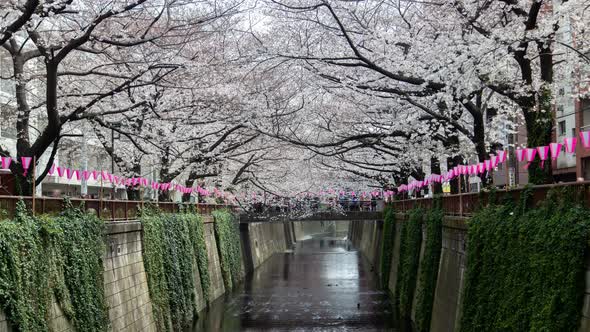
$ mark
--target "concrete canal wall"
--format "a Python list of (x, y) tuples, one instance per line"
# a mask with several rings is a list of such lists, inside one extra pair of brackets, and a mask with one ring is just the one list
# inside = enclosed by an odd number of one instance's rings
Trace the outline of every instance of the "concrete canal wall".
[[(109, 318), (112, 331), (156, 331), (143, 256), (142, 224), (138, 222), (115, 222), (106, 225), (105, 236), (106, 250), (103, 257), (105, 294), (109, 310)], [(243, 258), (242, 272), (246, 273), (250, 269), (256, 268), (275, 253), (283, 252), (292, 246), (295, 238), (293, 223), (251, 223), (240, 226), (241, 247)], [(210, 279), (210, 300), (212, 301), (223, 295), (226, 291), (223, 280), (219, 255), (218, 244), (216, 240), (214, 223), (212, 217), (204, 217), (204, 232), (208, 258), (208, 268)], [(74, 331), (73, 327), (55, 301), (50, 310), (49, 324), (53, 331)], [(196, 288), (197, 306), (198, 310), (204, 309), (206, 305), (202, 290), (198, 268), (193, 271)], [(0, 310), (0, 332), (13, 331), (4, 313)]]
[[(442, 245), (430, 324), (430, 331), (459, 331), (466, 269), (467, 251), (467, 238), (468, 224), (466, 218), (450, 217), (444, 217), (442, 228)], [(355, 221), (350, 223), (349, 236), (352, 243), (380, 274), (389, 273), (389, 282), (387, 287), (391, 294), (395, 294), (400, 258), (400, 236), (402, 223), (408, 221), (408, 215), (397, 213), (396, 218), (391, 264), (390, 271), (381, 271), (379, 262), (380, 248), (383, 230), (382, 221)], [(590, 260), (587, 259), (586, 266), (585, 290), (583, 307), (580, 308), (582, 314), (579, 331), (590, 331)], [(417, 288), (414, 294), (411, 316), (412, 321), (416, 320), (415, 312), (418, 290)], [(420, 248), (420, 262), (422, 262), (424, 254), (424, 240)], [(422, 227), (422, 239), (426, 238), (426, 227)]]

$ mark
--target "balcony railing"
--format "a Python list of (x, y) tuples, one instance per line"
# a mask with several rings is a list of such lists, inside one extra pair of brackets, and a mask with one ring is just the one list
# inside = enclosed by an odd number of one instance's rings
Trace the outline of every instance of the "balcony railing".
[[(467, 217), (473, 215), (479, 208), (488, 204), (489, 198), (489, 192), (483, 192), (479, 193), (468, 193), (444, 196), (440, 197), (442, 209), (445, 215), (454, 216), (462, 216)], [(532, 203), (536, 204), (544, 200), (550, 190), (557, 187), (565, 187), (572, 188), (584, 201), (586, 206), (590, 207), (590, 181), (578, 182), (543, 185), (533, 186)], [(406, 212), (414, 208), (419, 207), (428, 209), (433, 208), (434, 202), (434, 198), (419, 198), (415, 199), (398, 200), (391, 204), (396, 212)], [(496, 201), (502, 201), (507, 194), (513, 202), (518, 202), (524, 187), (507, 190), (496, 190)]]
[[(224, 209), (236, 210), (236, 207), (232, 205), (212, 204), (202, 204), (171, 202), (150, 202), (119, 200), (104, 200), (92, 199), (70, 198), (72, 204), (77, 207), (83, 205), (86, 211), (94, 213), (103, 220), (116, 221), (132, 220), (136, 219), (141, 208), (150, 204), (156, 205), (161, 211), (172, 213), (180, 211), (181, 207), (185, 207), (194, 206), (199, 214), (210, 215), (213, 210)], [(58, 215), (63, 209), (63, 198), (41, 197), (34, 198), (34, 209), (36, 215)], [(27, 206), (31, 209), (33, 208), (33, 197), (9, 196), (0, 196), (0, 211), (5, 211), (8, 217), (14, 216), (16, 205), (19, 200), (23, 200)]]

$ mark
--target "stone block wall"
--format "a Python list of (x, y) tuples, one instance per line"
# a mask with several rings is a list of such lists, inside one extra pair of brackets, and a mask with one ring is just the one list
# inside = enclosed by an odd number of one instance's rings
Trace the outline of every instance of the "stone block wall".
[(214, 225), (212, 220), (207, 220), (204, 225), (204, 231), (206, 247), (207, 247), (209, 268), (210, 282), (211, 280), (210, 289), (210, 301), (213, 301), (225, 293), (225, 289), (223, 279), (215, 234)]
[[(431, 331), (457, 331), (460, 317), (461, 299), (466, 260), (466, 243), (467, 227), (464, 219), (453, 219), (445, 218), (443, 225), (442, 236), (443, 237), (440, 263), (432, 315)], [(380, 241), (382, 231), (379, 227), (378, 222), (368, 221), (357, 221), (352, 223), (349, 232), (353, 244), (372, 264), (379, 265)], [(407, 216), (403, 214), (396, 214), (396, 220), (394, 242), (388, 289), (391, 295), (395, 295), (399, 261), (401, 224), (407, 220)], [(411, 316), (414, 320), (418, 289), (415, 289)], [(420, 260), (422, 259), (425, 246), (424, 240), (421, 245)], [(425, 229), (423, 229), (423, 239), (426, 238)]]
[[(104, 255), (104, 275), (105, 294), (109, 310), (109, 315), (112, 331), (155, 331), (155, 327), (152, 312), (147, 283), (147, 279), (143, 263), (141, 228), (141, 224), (137, 222), (126, 223), (119, 222), (106, 224), (106, 251)], [(54, 301), (50, 310), (51, 317), (50, 326), (56, 332), (74, 331), (73, 327), (64, 315), (59, 305)], [(5, 315), (0, 311), (0, 332), (7, 332), (12, 330), (8, 325)]]
[[(143, 259), (142, 225), (138, 222), (114, 222), (106, 225), (105, 239), (106, 249), (104, 255), (104, 274), (105, 294), (109, 310), (112, 331), (156, 331)], [(293, 224), (280, 223), (257, 223), (248, 225), (249, 232), (247, 236), (255, 249), (242, 253), (254, 262), (256, 268), (273, 254), (283, 252), (290, 247), (295, 237)], [(209, 262), (209, 273), (211, 280), (210, 301), (214, 301), (226, 292), (223, 281), (213, 221), (212, 217), (204, 217), (204, 232)], [(64, 315), (59, 305), (55, 301), (50, 310), (51, 317), (50, 325), (55, 332), (74, 331), (73, 327)], [(203, 297), (198, 269), (195, 262), (194, 280), (197, 297), (197, 307), (199, 311), (205, 308), (207, 302)], [(13, 332), (4, 314), (0, 309), (0, 332)], [(321, 230), (321, 227), (308, 225), (302, 228), (306, 231)], [(243, 262), (242, 271), (244, 276), (246, 270)]]
[(327, 223), (322, 223), (318, 221), (297, 221), (293, 223), (295, 234), (296, 241), (300, 241), (305, 239), (312, 235), (317, 234), (321, 234), (326, 232), (326, 227)]
[(285, 232), (285, 227), (283, 223), (269, 223), (262, 222), (258, 223), (252, 223), (248, 224), (249, 227), (248, 231), (250, 239), (252, 261), (254, 269), (258, 267), (271, 256), (275, 253), (282, 252), (288, 249), (287, 238)]
[(464, 275), (466, 268), (466, 255), (467, 227), (464, 219), (450, 218), (445, 218), (442, 231), (442, 245), (438, 276), (433, 306), (431, 325), (431, 331), (458, 331), (459, 327), (461, 302), (464, 282)]
[(353, 246), (358, 249), (361, 253), (370, 263), (372, 265), (378, 269), (380, 264), (379, 263), (380, 251), (383, 226), (383, 221), (352, 221), (351, 224), (349, 237), (351, 240)]
[(146, 273), (144, 268), (142, 250), (141, 224), (137, 222), (131, 223), (107, 223), (107, 231), (106, 250), (104, 262), (104, 270), (105, 293), (109, 310), (109, 315), (113, 331), (155, 331), (155, 326), (149, 294)]
[[(446, 217), (443, 221), (441, 254), (432, 312), (430, 331), (460, 331), (461, 310), (466, 270), (467, 250), (467, 235), (468, 227), (465, 218), (451, 217)], [(375, 237), (381, 235), (375, 221), (356, 221), (351, 223), (349, 230), (349, 237), (356, 248), (371, 262), (378, 262), (375, 246), (370, 244), (375, 242)], [(401, 225), (408, 217), (399, 213), (396, 217), (396, 227), (389, 282), (389, 290), (392, 296), (395, 292), (398, 271), (400, 240), (400, 231)], [(590, 332), (590, 258), (587, 258), (586, 279), (586, 287), (579, 331)], [(416, 289), (413, 301), (412, 314), (412, 320), (415, 316), (416, 298), (419, 290)], [(425, 244), (423, 240), (421, 248), (420, 260), (422, 259)], [(425, 229), (422, 238), (426, 238)]]

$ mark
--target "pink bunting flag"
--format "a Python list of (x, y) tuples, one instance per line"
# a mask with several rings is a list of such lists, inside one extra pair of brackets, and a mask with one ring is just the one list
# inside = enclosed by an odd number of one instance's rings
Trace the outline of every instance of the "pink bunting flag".
[(101, 171), (101, 177), (103, 181), (108, 181), (106, 180), (110, 181), (112, 179), (112, 175), (105, 171)]
[(500, 163), (500, 157), (496, 155), (490, 155), (491, 157), (492, 164), (492, 168), (493, 168), (497, 167)]
[(492, 168), (491, 160), (485, 160), (484, 162), (484, 166), (486, 171), (490, 171)]
[(33, 158), (31, 157), (21, 157), (21, 162), (23, 170), (23, 176), (27, 176), (29, 168), (30, 168), (32, 161)]
[(55, 163), (53, 164), (52, 165), (48, 171), (48, 175), (53, 176), (56, 170), (56, 167)]
[(516, 154), (518, 162), (521, 162), (525, 160), (525, 157), (526, 149), (516, 149)]
[(152, 189), (156, 190), (157, 188), (157, 182), (152, 182), (151, 185)]
[(581, 140), (581, 142), (585, 149), (586, 148), (590, 148), (590, 131), (584, 131), (579, 133)]
[(544, 168), (544, 164), (545, 160), (547, 160), (549, 153), (549, 146), (541, 146), (537, 147), (538, 154), (541, 161), (540, 166), (542, 168)]
[(57, 174), (59, 178), (63, 177), (66, 173), (66, 168), (58, 166), (57, 169)]
[(95, 180), (99, 179), (98, 178), (98, 174), (100, 173), (96, 170), (94, 170), (90, 173), (92, 174), (92, 178)]
[(467, 166), (465, 165), (461, 165), (460, 168), (460, 173), (463, 175), (467, 174), (468, 172)]
[(73, 170), (69, 169), (70, 168), (65, 168), (66, 176), (68, 180), (72, 180), (70, 179), (72, 178), (74, 174)]
[(74, 173), (75, 176), (77, 181), (80, 181), (81, 177), (80, 170), (75, 170)]
[(526, 160), (529, 162), (530, 162), (534, 161), (536, 154), (537, 150), (534, 148), (527, 148), (525, 151)]
[(577, 140), (575, 137), (567, 137), (569, 138), (564, 138), (564, 143), (566, 152), (569, 153), (574, 153), (575, 151)]
[(480, 173), (480, 174), (484, 173), (485, 169), (485, 165), (482, 161), (482, 163), (479, 163), (478, 166), (478, 173)]
[(527, 148), (526, 150), (525, 148), (525, 153), (527, 164), (524, 168), (527, 169), (529, 168), (531, 163), (534, 161), (537, 151), (537, 149), (533, 148)]
[(498, 158), (500, 163), (504, 163), (506, 161), (507, 157), (507, 151), (505, 150), (498, 150), (497, 149), (496, 154)]
[(12, 158), (10, 157), (1, 157), (2, 167), (2, 169), (9, 169), (12, 162)]
[(550, 143), (550, 147), (551, 157), (554, 161), (555, 160), (558, 158), (561, 151), (562, 145), (561, 143)]
[(91, 175), (91, 172), (85, 170), (80, 174), (82, 174), (82, 178), (86, 181), (88, 181)]

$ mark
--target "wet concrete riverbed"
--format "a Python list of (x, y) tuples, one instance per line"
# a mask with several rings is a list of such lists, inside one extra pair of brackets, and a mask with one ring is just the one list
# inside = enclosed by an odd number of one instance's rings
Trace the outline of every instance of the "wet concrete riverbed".
[(201, 331), (394, 331), (393, 317), (390, 299), (378, 286), (378, 275), (372, 271), (370, 266), (350, 244), (347, 240), (340, 237), (322, 235), (298, 242), (296, 248), (291, 252), (273, 255), (240, 286), (237, 290), (212, 304), (207, 313), (203, 313), (192, 331)]

